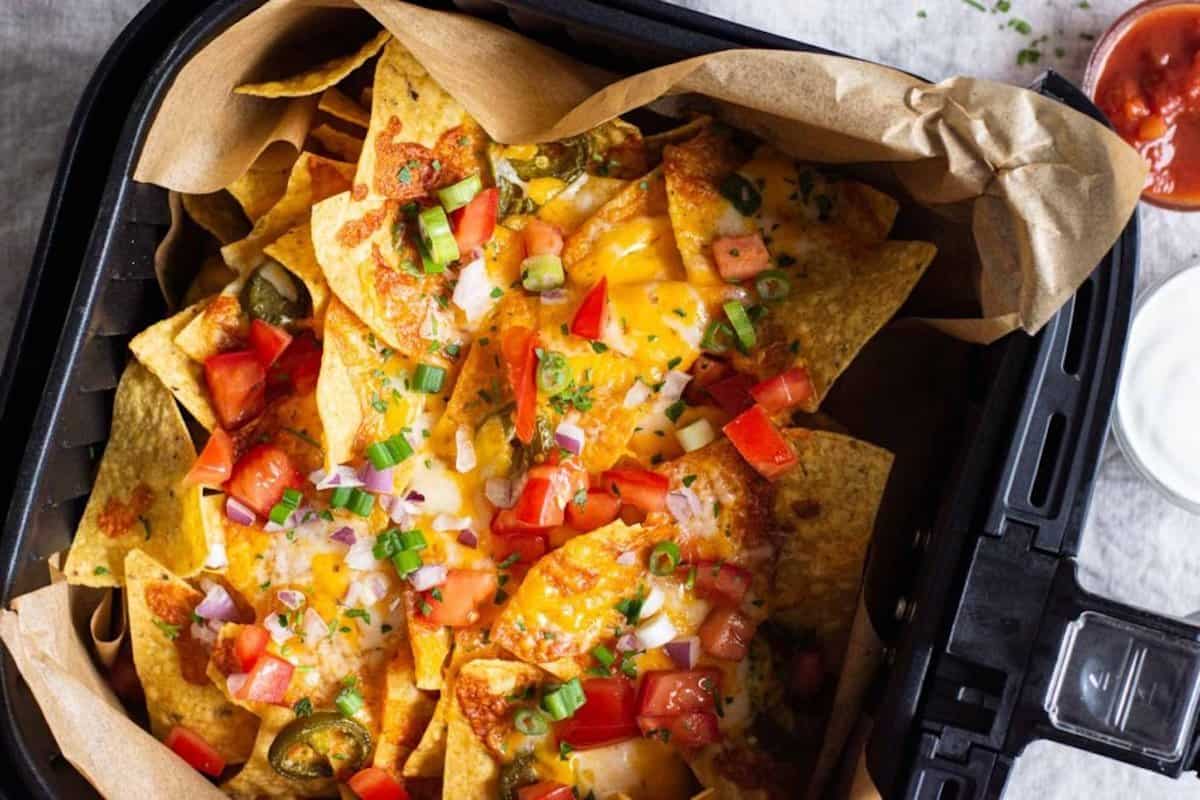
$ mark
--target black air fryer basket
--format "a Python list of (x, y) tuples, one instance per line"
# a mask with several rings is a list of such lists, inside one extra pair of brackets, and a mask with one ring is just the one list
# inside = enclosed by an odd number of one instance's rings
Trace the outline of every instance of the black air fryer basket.
[[(1034, 738), (1052, 739), (1173, 776), (1195, 769), (1197, 699), (1200, 694), (1200, 628), (1086, 594), (1076, 582), (1074, 561), (1107, 428), (1129, 321), (1137, 262), (1138, 232), (1136, 217), (1078, 292), (1036, 337), (1015, 333), (978, 353), (983, 376), (968, 413), (972, 421), (933, 525), (913, 533), (913, 552), (887, 555), (921, 563), (911, 580), (868, 566), (867, 597), (872, 621), (891, 646), (890, 666), (879, 675), (870, 707), (876, 722), (867, 749), (868, 769), (884, 797), (968, 800), (999, 797), (1013, 760)], [(137, 154), (158, 102), (180, 66), (215, 35), (259, 5), (263, 0), (153, 0), (114, 44), (88, 87), (73, 122), (0, 385), (0, 406), (10, 441), (0, 461), (9, 504), (0, 556), (0, 588), (4, 603), (47, 582), (46, 557), (66, 547), (81, 515), (108, 432), (113, 395), (132, 334), (164, 315), (152, 257), (170, 221), (165, 191), (130, 180)], [(552, 0), (458, 0), (457, 9), (515, 28), (599, 66), (630, 72), (721, 49), (755, 47), (829, 52), (651, 0), (557, 3)], [(12, 798), (75, 800), (97, 795), (62, 757), (6, 650), (0, 662), (7, 791)], [(1100, 120), (1099, 112), (1073, 85), (1049, 72), (1032, 88)]]

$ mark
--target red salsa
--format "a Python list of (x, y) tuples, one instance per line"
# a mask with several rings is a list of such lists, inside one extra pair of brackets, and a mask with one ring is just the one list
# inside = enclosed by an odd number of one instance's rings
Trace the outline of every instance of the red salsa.
[(1144, 194), (1148, 199), (1171, 205), (1200, 206), (1200, 3), (1183, 3), (1153, 8), (1133, 18), (1118, 36), (1102, 63), (1094, 94), (1097, 105), (1109, 118), (1121, 136), (1140, 152), (1151, 168)]

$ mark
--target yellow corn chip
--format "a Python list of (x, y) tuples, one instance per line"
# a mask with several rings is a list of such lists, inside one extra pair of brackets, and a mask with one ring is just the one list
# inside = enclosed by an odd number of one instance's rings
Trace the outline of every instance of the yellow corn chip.
[(290, 164), (281, 168), (252, 167), (225, 189), (236, 199), (251, 222), (256, 222), (281, 199), (286, 191), (291, 168)]
[(189, 217), (216, 238), (220, 244), (224, 245), (242, 238), (250, 231), (251, 225), (234, 197), (224, 189), (213, 193), (199, 195), (181, 194), (182, 204)]
[(186, 307), (217, 294), (238, 276), (226, 265), (219, 254), (214, 254), (205, 259), (196, 275), (193, 279), (183, 297), (182, 304)]
[(194, 360), (175, 344), (176, 337), (202, 314), (213, 301), (209, 297), (142, 331), (130, 343), (130, 349), (141, 363), (163, 382), (173, 395), (205, 429), (211, 429), (217, 424), (216, 415), (210, 403), (204, 381), (202, 364)]
[(402, 642), (388, 666), (380, 735), (373, 758), (373, 765), (398, 775), (419, 741), (434, 715), (436, 703), (430, 696), (421, 692), (414, 682), (413, 660), (411, 651)]
[(322, 93), (318, 106), (318, 110), (325, 112), (338, 119), (355, 124), (365, 129), (369, 126), (370, 118), (368, 111), (342, 92), (336, 87), (330, 87)]
[(378, 53), (390, 38), (390, 34), (385, 30), (380, 32), (353, 53), (330, 60), (297, 75), (282, 80), (245, 84), (234, 89), (235, 93), (267, 98), (300, 97), (317, 94), (333, 86)]
[(200, 487), (184, 487), (181, 482), (197, 456), (185, 423), (171, 394), (159, 379), (137, 361), (131, 361), (123, 374), (115, 397), (111, 432), (92, 491), (68, 555), (64, 573), (72, 583), (94, 586), (115, 586), (123, 584), (125, 557), (132, 550), (141, 549), (179, 575), (189, 576), (201, 570), (208, 551), (200, 513)]
[(281, 730), (296, 718), (291, 708), (267, 705), (262, 708), (261, 720), (250, 757), (236, 775), (221, 785), (221, 789), (237, 800), (258, 800), (263, 797), (294, 798), (326, 798), (336, 794), (335, 781), (331, 778), (289, 779), (277, 772), (270, 764), (268, 755), (270, 747)]
[(451, 648), (451, 633), (449, 628), (439, 625), (432, 625), (420, 619), (416, 604), (416, 592), (406, 589), (404, 598), (408, 637), (411, 645), (416, 686), (423, 690), (438, 690), (443, 688), (443, 679), (442, 670)]
[(312, 129), (309, 134), (314, 139), (327, 151), (332, 155), (344, 161), (351, 162), (357, 162), (362, 152), (363, 142), (361, 138), (345, 133), (327, 124), (320, 124)]

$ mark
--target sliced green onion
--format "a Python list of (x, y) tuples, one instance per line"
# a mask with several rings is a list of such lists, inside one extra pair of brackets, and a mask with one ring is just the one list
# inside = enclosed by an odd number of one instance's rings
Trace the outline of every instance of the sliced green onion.
[(582, 684), (578, 678), (573, 678), (562, 685), (561, 690), (566, 691), (569, 701), (575, 711), (586, 703), (586, 696), (582, 688)]
[(348, 687), (342, 689), (337, 696), (335, 700), (335, 705), (341, 714), (347, 717), (351, 717), (363, 708), (364, 704), (362, 696), (355, 688)]
[(404, 549), (401, 543), (399, 530), (392, 528), (379, 534), (372, 548), (372, 553), (376, 559), (381, 560), (392, 556)]
[(278, 525), (283, 525), (295, 509), (292, 507), (281, 502), (274, 505), (271, 509), (268, 516), (270, 521)]
[(739, 348), (747, 352), (757, 344), (757, 338), (753, 324), (745, 308), (740, 302), (733, 300), (724, 304), (723, 308), (737, 338)]
[(294, 510), (299, 507), (299, 505), (303, 498), (302, 493), (298, 490), (289, 488), (284, 490), (281, 502)]
[(451, 212), (468, 204), (482, 189), (481, 177), (476, 173), (452, 185), (437, 190), (438, 198), (446, 212)]
[(421, 556), (416, 550), (403, 550), (394, 554), (391, 559), (398, 574), (402, 577), (406, 576), (421, 567), (423, 563)]
[(383, 470), (395, 466), (397, 462), (386, 440), (369, 444), (365, 451), (368, 459), (376, 470)]
[(521, 708), (516, 710), (513, 717), (514, 727), (521, 733), (527, 735), (542, 735), (548, 732), (549, 725), (545, 715), (539, 709)]
[(416, 391), (427, 393), (438, 393), (443, 387), (447, 370), (438, 366), (422, 363), (418, 363), (414, 374), (413, 385)]
[(724, 353), (733, 345), (735, 337), (733, 329), (725, 321), (713, 320), (707, 327), (701, 342), (701, 346), (703, 350), (714, 353)]
[(654, 575), (662, 576), (672, 574), (681, 561), (681, 552), (679, 547), (676, 543), (669, 541), (659, 542), (652, 550), (649, 559), (649, 568)]
[(527, 291), (542, 292), (560, 287), (564, 284), (565, 276), (561, 257), (550, 253), (526, 257), (521, 264), (522, 284)]
[(332, 508), (343, 508), (347, 506), (350, 500), (353, 490), (349, 487), (339, 487), (334, 489), (330, 497), (329, 503)]
[(537, 375), (537, 383), (542, 390), (549, 394), (557, 394), (568, 387), (572, 377), (570, 368), (565, 357), (559, 353), (551, 351), (544, 353), (540, 359)]
[(770, 269), (759, 274), (755, 280), (755, 287), (762, 301), (778, 301), (787, 296), (791, 290), (791, 280), (784, 271), (777, 269)]
[(591, 650), (591, 655), (601, 664), (607, 668), (611, 667), (616, 659), (614, 654), (605, 645), (598, 645)]
[(693, 566), (689, 568), (685, 582), (685, 588), (690, 591), (695, 588), (697, 576), (697, 568)]
[(551, 718), (556, 721), (560, 721), (569, 717), (571, 713), (568, 709), (566, 700), (557, 689), (553, 692), (549, 693), (542, 698), (542, 707)]
[(414, 451), (411, 445), (403, 435), (404, 434), (397, 433), (384, 442), (392, 457), (393, 463), (397, 464), (405, 460), (411, 456)]
[(374, 504), (374, 497), (371, 493), (366, 492), (359, 488), (352, 488), (350, 494), (350, 496), (346, 505), (349, 511), (357, 515), (365, 517), (370, 515)]
[(701, 418), (681, 429), (676, 432), (677, 439), (685, 452), (691, 452), (700, 449), (713, 441), (716, 437), (715, 430), (707, 419)]
[(750, 216), (759, 210), (762, 200), (761, 194), (754, 183), (741, 174), (735, 172), (724, 178), (719, 187), (720, 193), (743, 215)]
[(428, 251), (431, 260), (436, 264), (444, 265), (459, 258), (459, 251), (445, 209), (439, 206), (432, 206), (421, 211), (417, 218), (422, 241)]
[(421, 530), (417, 529), (399, 532), (399, 542), (401, 550), (411, 550), (415, 551), (427, 548), (427, 542)]
[(423, 273), (429, 275), (440, 274), (445, 271), (445, 264), (434, 261), (427, 247), (421, 240), (416, 241), (416, 247), (421, 257)]

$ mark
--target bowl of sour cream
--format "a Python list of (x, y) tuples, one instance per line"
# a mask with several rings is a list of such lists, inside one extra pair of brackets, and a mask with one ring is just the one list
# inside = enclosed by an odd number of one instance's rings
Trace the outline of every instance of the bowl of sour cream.
[(1114, 434), (1124, 454), (1144, 477), (1175, 503), (1195, 513), (1200, 513), (1200, 266), (1194, 266), (1173, 275), (1147, 292), (1137, 303), (1126, 348), (1113, 423)]

